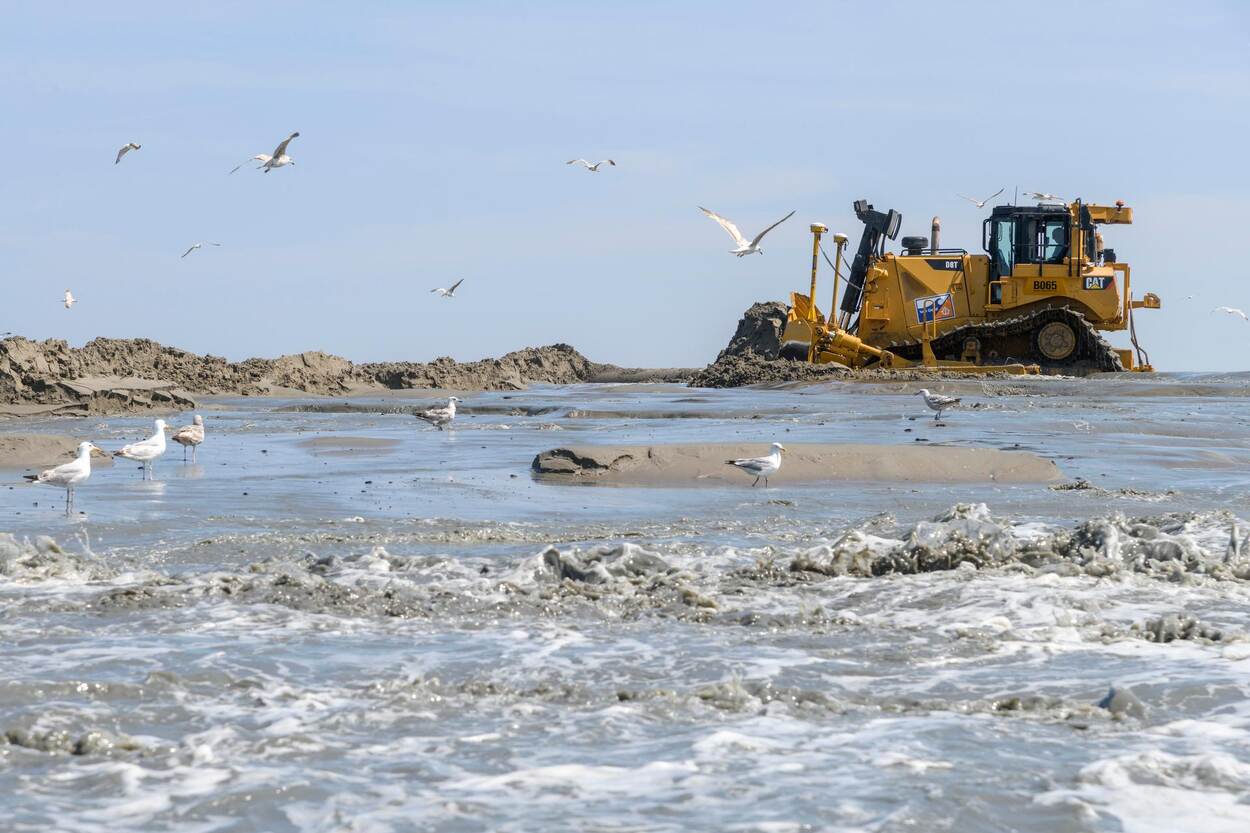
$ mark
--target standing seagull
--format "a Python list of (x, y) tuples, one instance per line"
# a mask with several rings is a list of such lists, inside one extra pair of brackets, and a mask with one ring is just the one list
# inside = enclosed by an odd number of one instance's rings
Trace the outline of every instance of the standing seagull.
[(64, 293), (63, 300), (64, 307), (69, 310), (77, 301), (70, 290), (66, 289)]
[(207, 245), (219, 247), (223, 244), (218, 242), (197, 242), (188, 248), (180, 258), (184, 258), (194, 251), (200, 249), (203, 245)]
[(184, 463), (186, 459), (186, 451), (189, 446), (191, 450), (191, 463), (196, 462), (196, 452), (198, 445), (204, 441), (205, 435), (204, 422), (202, 416), (196, 414), (193, 419), (193, 424), (179, 428), (171, 435), (170, 440), (184, 446)]
[(152, 436), (145, 440), (127, 445), (118, 451), (113, 456), (140, 461), (143, 467), (143, 480), (151, 479), (153, 462), (166, 452), (166, 443), (165, 434), (166, 424), (163, 419), (155, 419), (155, 432)]
[(115, 165), (119, 163), (124, 156), (131, 151), (141, 149), (141, 144), (130, 142), (120, 148), (115, 159)]
[[(257, 169), (261, 169), (266, 173), (275, 168), (294, 164), (294, 160), (287, 155), (287, 146), (293, 138), (299, 137), (300, 133), (296, 131), (290, 135), (277, 146), (272, 155), (260, 154), (253, 156), (248, 161), (256, 160), (263, 164)], [(231, 175), (245, 165), (246, 161), (232, 169)]]
[(430, 423), (441, 431), (454, 420), (456, 413), (456, 403), (461, 401), (457, 396), (449, 396), (447, 406), (429, 408), (421, 412), (414, 414), (417, 418)]
[(1001, 189), (983, 200), (977, 200), (960, 194), (956, 195), (973, 203), (978, 208), (984, 208), (989, 201), (1002, 194), (1005, 188), (999, 188)]
[(440, 288), (432, 289), (430, 293), (436, 293), (443, 298), (454, 298), (454, 294), (459, 286), (463, 283), (463, 277), (452, 284), (450, 288)]
[(961, 399), (936, 394), (932, 394), (926, 389), (917, 390), (917, 395), (922, 395), (928, 408), (935, 411), (935, 422), (939, 420), (943, 411), (959, 404)]
[(700, 207), (701, 211), (716, 222), (727, 231), (737, 244), (737, 248), (729, 252), (739, 257), (751, 254), (762, 254), (763, 250), (759, 247), (759, 243), (767, 233), (793, 215), (796, 211), (792, 211), (780, 220), (766, 228), (750, 241), (746, 240), (733, 222), (705, 208)]
[(782, 444), (773, 442), (769, 455), (763, 457), (735, 459), (727, 460), (726, 464), (734, 466), (755, 477), (752, 488), (756, 486), (761, 478), (763, 478), (767, 489), (768, 485), (768, 478), (779, 470), (781, 466), (781, 455), (786, 450)]
[(29, 482), (66, 488), (66, 515), (72, 511), (75, 486), (89, 479), (91, 472), (90, 457), (92, 450), (99, 450), (91, 442), (83, 442), (79, 444), (76, 458), (72, 461), (41, 472), (37, 475), (27, 475), (23, 477)]
[(592, 164), (588, 160), (580, 159), (569, 160), (566, 164), (571, 165), (579, 164), (584, 166), (590, 172), (597, 173), (602, 165), (606, 163), (612, 166), (617, 166), (613, 159), (609, 159), (601, 160)]
[(1211, 311), (1216, 312), (1220, 312), (1232, 315), (1240, 316), (1244, 320), (1250, 321), (1250, 317), (1241, 309), (1224, 306), (1220, 306)]

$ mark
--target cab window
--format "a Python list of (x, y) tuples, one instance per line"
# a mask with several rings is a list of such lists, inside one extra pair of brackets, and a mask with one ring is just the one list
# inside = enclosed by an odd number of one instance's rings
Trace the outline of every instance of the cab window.
[(995, 224), (993, 235), (993, 257), (995, 274), (1001, 276), (1011, 276), (1016, 258), (1014, 250), (1014, 223), (1009, 220), (997, 220)]

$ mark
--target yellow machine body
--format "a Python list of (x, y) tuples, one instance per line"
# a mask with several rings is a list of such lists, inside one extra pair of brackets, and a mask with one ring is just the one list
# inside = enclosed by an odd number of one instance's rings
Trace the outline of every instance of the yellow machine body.
[[(973, 370), (988, 367), (1026, 372), (1044, 369), (1103, 370), (1151, 369), (1141, 348), (1126, 350), (1111, 349), (1095, 332), (1131, 330), (1134, 308), (1160, 308), (1158, 296), (1148, 293), (1139, 301), (1132, 300), (1130, 265), (1117, 261), (1112, 250), (1103, 248), (1097, 225), (1132, 223), (1132, 209), (1122, 205), (999, 206), (985, 222), (982, 254), (938, 247), (925, 238), (903, 237), (903, 253), (884, 252), (884, 239), (902, 217), (881, 214), (862, 201), (855, 206), (867, 226), (837, 319), (827, 319), (810, 299), (815, 292), (816, 256), (824, 226), (813, 226), (813, 278), (809, 294), (793, 293), (781, 354), (816, 362), (838, 362), (854, 367), (935, 366)], [(838, 235), (835, 302), (846, 237)]]

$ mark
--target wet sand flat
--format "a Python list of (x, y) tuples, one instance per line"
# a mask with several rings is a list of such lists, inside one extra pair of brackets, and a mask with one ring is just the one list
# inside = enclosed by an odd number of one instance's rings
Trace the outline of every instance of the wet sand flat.
[(317, 455), (346, 455), (392, 453), (400, 443), (398, 439), (372, 437), (331, 435), (311, 438), (300, 441), (297, 445)]
[[(48, 468), (73, 460), (82, 438), (53, 434), (1, 434), (0, 439), (0, 469), (15, 469)], [(111, 465), (111, 458), (93, 452), (93, 465)]]
[[(1049, 483), (1063, 477), (1055, 463), (1032, 453), (980, 448), (910, 445), (788, 444), (781, 470), (769, 479), (777, 484), (837, 481), (925, 483)], [(683, 486), (720, 485), (730, 481), (749, 482), (749, 476), (727, 464), (726, 460), (765, 455), (770, 450), (766, 445), (738, 444), (604, 445), (565, 446), (540, 453), (534, 460), (533, 471), (547, 483), (598, 483), (627, 486)]]

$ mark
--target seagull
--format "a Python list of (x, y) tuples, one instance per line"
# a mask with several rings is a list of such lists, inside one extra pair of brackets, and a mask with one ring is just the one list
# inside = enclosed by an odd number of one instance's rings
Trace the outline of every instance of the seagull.
[(1000, 190), (994, 194), (982, 200), (978, 200), (959, 194), (956, 195), (973, 203), (978, 208), (983, 208), (993, 199), (999, 195), (1002, 194), (1005, 188), (1000, 188)]
[(1236, 315), (1241, 317), (1244, 320), (1250, 321), (1250, 317), (1241, 309), (1224, 306), (1220, 306), (1212, 310), (1214, 312), (1220, 312), (1232, 315)]
[[(286, 153), (288, 144), (292, 139), (301, 136), (298, 131), (291, 134), (276, 147), (272, 155), (260, 154), (253, 156), (248, 161), (257, 161), (263, 163), (258, 167), (268, 173), (271, 169), (291, 164), (295, 162)], [(246, 161), (232, 169), (231, 175), (245, 165)]]
[(73, 504), (74, 488), (89, 478), (91, 473), (90, 455), (93, 450), (101, 450), (89, 442), (83, 442), (79, 444), (76, 458), (72, 461), (41, 472), (37, 475), (24, 475), (25, 479), (30, 482), (66, 488), (66, 515), (71, 512)]
[(191, 462), (195, 463), (197, 446), (205, 440), (205, 433), (203, 417), (196, 414), (193, 419), (193, 424), (179, 428), (171, 435), (170, 440), (184, 446), (184, 463), (186, 459), (186, 451), (189, 446), (191, 450)]
[(961, 402), (960, 398), (949, 397), (937, 394), (932, 394), (926, 389), (917, 390), (917, 395), (922, 395), (927, 406), (936, 412), (935, 417), (935, 422), (940, 418), (943, 411), (957, 405)]
[(750, 475), (754, 475), (755, 479), (752, 484), (752, 488), (756, 486), (762, 477), (768, 488), (768, 478), (780, 469), (782, 460), (781, 455), (786, 450), (782, 444), (773, 442), (771, 446), (771, 451), (767, 456), (752, 458), (733, 459), (725, 461), (728, 465), (735, 466)]
[(166, 424), (163, 419), (156, 419), (154, 423), (156, 429), (154, 434), (146, 440), (126, 445), (112, 456), (140, 461), (143, 465), (143, 475), (145, 480), (151, 479), (152, 463), (166, 452), (166, 443), (165, 434)]
[(66, 309), (70, 309), (77, 301), (70, 290), (66, 288), (63, 298), (63, 304)]
[(1039, 202), (1058, 202), (1062, 203), (1067, 201), (1065, 199), (1059, 196), (1051, 194), (1039, 192), (1026, 192), (1026, 195), (1032, 197)]
[(115, 165), (119, 163), (124, 156), (131, 151), (141, 149), (141, 144), (130, 142), (120, 148), (115, 159)]
[(593, 164), (586, 160), (580, 159), (569, 160), (566, 164), (569, 165), (579, 164), (584, 166), (590, 172), (599, 172), (600, 166), (606, 163), (612, 166), (617, 166), (613, 159), (609, 159), (601, 160)]
[(767, 233), (793, 215), (796, 211), (792, 211), (780, 220), (765, 229), (749, 242), (744, 238), (738, 228), (732, 221), (728, 220), (705, 208), (700, 207), (700, 210), (726, 230), (734, 240), (738, 247), (730, 252), (740, 257), (750, 254), (763, 253), (762, 249), (758, 245)]
[(207, 245), (219, 247), (223, 244), (218, 242), (197, 242), (188, 248), (180, 258), (184, 258), (194, 251), (200, 249), (203, 245)]
[(440, 288), (432, 289), (430, 293), (436, 293), (443, 298), (454, 298), (454, 294), (459, 286), (463, 283), (463, 277), (452, 284), (450, 288)]
[(414, 414), (417, 418), (428, 422), (441, 430), (455, 419), (456, 411), (456, 403), (463, 401), (455, 396), (449, 396), (447, 405), (442, 407), (432, 407), (418, 413)]

